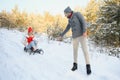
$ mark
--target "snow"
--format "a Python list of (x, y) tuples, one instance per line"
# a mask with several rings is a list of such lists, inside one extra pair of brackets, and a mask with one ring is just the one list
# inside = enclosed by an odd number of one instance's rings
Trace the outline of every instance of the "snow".
[(39, 36), (39, 43), (38, 47), (43, 49), (45, 53), (44, 54), (44, 55), (37, 54), (33, 55), (29, 55), (29, 54), (24, 52), (23, 49), (24, 46), (22, 45), (21, 41), (25, 33), (14, 30), (0, 29), (0, 80), (120, 80), (120, 60), (117, 58), (109, 56), (103, 54), (99, 54), (96, 49), (96, 47), (92, 46), (93, 45), (89, 43), (89, 45), (91, 45), (89, 49), (90, 53), (90, 58), (92, 70), (92, 74), (88, 76), (86, 74), (86, 70), (84, 58), (81, 48), (82, 47), (79, 47), (78, 66), (78, 70), (74, 72), (71, 71), (73, 60), (72, 44), (68, 43), (59, 42), (55, 41), (50, 41), (48, 44), (47, 37), (45, 36)]

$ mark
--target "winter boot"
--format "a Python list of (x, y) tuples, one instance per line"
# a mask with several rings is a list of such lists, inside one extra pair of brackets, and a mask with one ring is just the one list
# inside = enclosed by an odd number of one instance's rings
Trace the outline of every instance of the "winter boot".
[(71, 70), (73, 71), (77, 70), (77, 63), (73, 63), (73, 66)]
[(25, 47), (24, 46), (24, 51), (27, 52), (29, 50)]
[(32, 47), (30, 49), (32, 53), (34, 50), (34, 48)]
[(86, 69), (87, 75), (90, 75), (91, 73), (91, 69), (90, 64), (86, 64)]

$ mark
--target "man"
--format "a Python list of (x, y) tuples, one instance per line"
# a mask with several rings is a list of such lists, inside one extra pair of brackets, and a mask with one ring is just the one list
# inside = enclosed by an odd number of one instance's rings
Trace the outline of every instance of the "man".
[(87, 75), (91, 74), (91, 69), (89, 59), (88, 51), (86, 41), (87, 36), (86, 31), (86, 24), (84, 18), (80, 13), (81, 12), (73, 12), (70, 7), (67, 7), (64, 11), (65, 16), (68, 18), (68, 24), (66, 28), (60, 36), (59, 38), (58, 36), (58, 40), (61, 41), (63, 36), (67, 33), (70, 28), (72, 28), (72, 32), (73, 44), (73, 52), (74, 58), (73, 56), (74, 59), (73, 66), (71, 70), (73, 71), (77, 70), (77, 64), (78, 50), (79, 43), (80, 41), (81, 45), (84, 55), (86, 63), (86, 69)]

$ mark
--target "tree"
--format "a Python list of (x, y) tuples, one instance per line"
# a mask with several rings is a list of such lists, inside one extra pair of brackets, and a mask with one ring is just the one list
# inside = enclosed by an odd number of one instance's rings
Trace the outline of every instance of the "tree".
[(85, 9), (85, 13), (84, 14), (86, 18), (87, 22), (95, 23), (94, 22), (96, 21), (97, 17), (97, 15), (96, 15), (99, 8), (99, 4), (97, 0), (90, 0)]
[(0, 14), (0, 26), (3, 27), (7, 27), (8, 29), (13, 28), (16, 26), (15, 23), (14, 23), (10, 13), (6, 12), (6, 10), (3, 10)]
[(115, 55), (119, 53), (119, 49), (116, 48), (119, 47), (120, 47), (120, 1), (118, 0), (103, 0), (102, 4), (99, 9), (98, 14), (98, 18), (96, 22), (96, 24), (97, 24), (99, 28), (94, 36), (93, 40), (99, 45), (110, 48), (111, 47), (113, 48), (114, 47), (117, 52), (114, 53), (113, 51), (114, 51), (113, 49), (109, 51), (111, 52), (115, 54)]

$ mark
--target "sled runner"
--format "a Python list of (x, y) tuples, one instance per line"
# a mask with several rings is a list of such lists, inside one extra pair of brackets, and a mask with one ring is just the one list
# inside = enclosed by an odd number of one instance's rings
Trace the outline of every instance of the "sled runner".
[(36, 49), (34, 52), (32, 48), (30, 49), (26, 49), (26, 48), (25, 46), (24, 51), (29, 53), (30, 55), (33, 54), (34, 55), (35, 54), (39, 54), (43, 55), (44, 53), (45, 52), (41, 49)]

